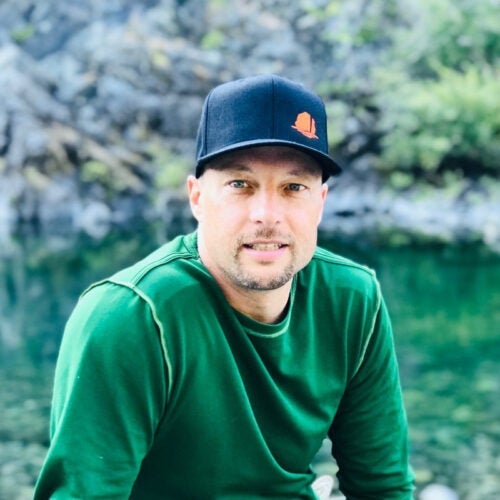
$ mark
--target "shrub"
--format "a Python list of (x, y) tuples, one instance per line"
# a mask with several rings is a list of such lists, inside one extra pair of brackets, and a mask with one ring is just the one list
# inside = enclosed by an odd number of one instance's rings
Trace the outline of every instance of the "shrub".
[(500, 39), (497, 35), (495, 1), (475, 2), (471, 0), (406, 0), (400, 4), (400, 19), (391, 36), (392, 44), (384, 56), (384, 63), (373, 69), (372, 75), (376, 88), (373, 101), (381, 114), (377, 130), (382, 136), (380, 141), (381, 151), (377, 165), (382, 170), (410, 171), (430, 176), (440, 176), (447, 171), (458, 171), (474, 176), (486, 172), (497, 175), (500, 171), (498, 160), (500, 149), (500, 89), (498, 64), (497, 60), (500, 47)]
[(464, 72), (442, 67), (436, 72), (439, 78), (400, 82), (397, 86), (392, 81), (377, 98), (382, 114), (379, 126), (384, 135), (381, 142), (382, 148), (379, 165), (383, 169), (406, 169), (418, 166), (427, 171), (437, 171), (446, 162), (451, 159), (460, 159), (459, 163), (470, 162), (500, 174), (500, 166), (498, 159), (500, 152), (499, 134), (500, 130), (500, 83), (497, 72), (488, 66), (482, 67), (469, 66)]

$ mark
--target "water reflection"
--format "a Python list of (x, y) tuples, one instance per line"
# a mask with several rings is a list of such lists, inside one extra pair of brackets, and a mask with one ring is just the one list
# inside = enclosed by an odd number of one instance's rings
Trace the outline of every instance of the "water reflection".
[(438, 482), (452, 486), (460, 495), (460, 499), (500, 499), (500, 379), (498, 375), (500, 368), (500, 287), (500, 259), (483, 248), (437, 247), (406, 248), (402, 249), (372, 249), (355, 253), (358, 260), (364, 260), (377, 270), (392, 315), (398, 349), (405, 400), (410, 423), (413, 462), (419, 484)]
[[(419, 247), (388, 248), (338, 241), (328, 235), (322, 235), (322, 245), (376, 269), (393, 317), (405, 399), (410, 422), (413, 461), (419, 485), (436, 482), (447, 484), (459, 492), (462, 499), (500, 499), (500, 378), (500, 345), (498, 341), (500, 313), (500, 259), (483, 248)], [(47, 239), (33, 236), (22, 237), (0, 251), (0, 410), (0, 498), (31, 498), (32, 487), (45, 453), (53, 369), (64, 324), (80, 293), (87, 285), (134, 261), (168, 239), (162, 228), (152, 226), (110, 235), (100, 242), (80, 236)]]

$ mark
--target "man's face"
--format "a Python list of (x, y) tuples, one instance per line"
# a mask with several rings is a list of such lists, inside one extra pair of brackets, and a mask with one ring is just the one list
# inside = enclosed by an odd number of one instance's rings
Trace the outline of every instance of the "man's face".
[(223, 289), (227, 287), (248, 290), (271, 290), (279, 288), (290, 282), (291, 278), (310, 261), (317, 243), (317, 227), (320, 221), (327, 191), (327, 184), (322, 184), (321, 169), (312, 157), (289, 147), (258, 147), (225, 154), (215, 162), (208, 165), (203, 175), (197, 179), (192, 176), (187, 180), (192, 211), (198, 222), (198, 244), (201, 260)]

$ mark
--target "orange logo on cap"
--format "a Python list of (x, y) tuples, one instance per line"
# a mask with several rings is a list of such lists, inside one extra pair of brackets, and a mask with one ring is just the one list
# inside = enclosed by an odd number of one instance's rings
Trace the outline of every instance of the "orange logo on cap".
[(315, 121), (312, 117), (308, 112), (303, 112), (298, 114), (295, 123), (292, 127), (302, 134), (308, 138), (313, 139), (318, 139), (318, 136), (316, 134), (316, 128)]

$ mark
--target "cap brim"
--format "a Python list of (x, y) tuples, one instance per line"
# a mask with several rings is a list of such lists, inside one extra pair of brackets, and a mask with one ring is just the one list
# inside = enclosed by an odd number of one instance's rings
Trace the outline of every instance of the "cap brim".
[(256, 140), (246, 141), (230, 145), (211, 154), (199, 158), (196, 167), (196, 178), (201, 176), (207, 163), (212, 160), (228, 152), (254, 147), (275, 145), (280, 146), (287, 146), (301, 151), (313, 157), (320, 165), (323, 171), (323, 179), (324, 181), (331, 176), (336, 176), (342, 172), (342, 168), (328, 155), (321, 152), (316, 149), (307, 147), (303, 144), (284, 140), (269, 139), (263, 140)]

